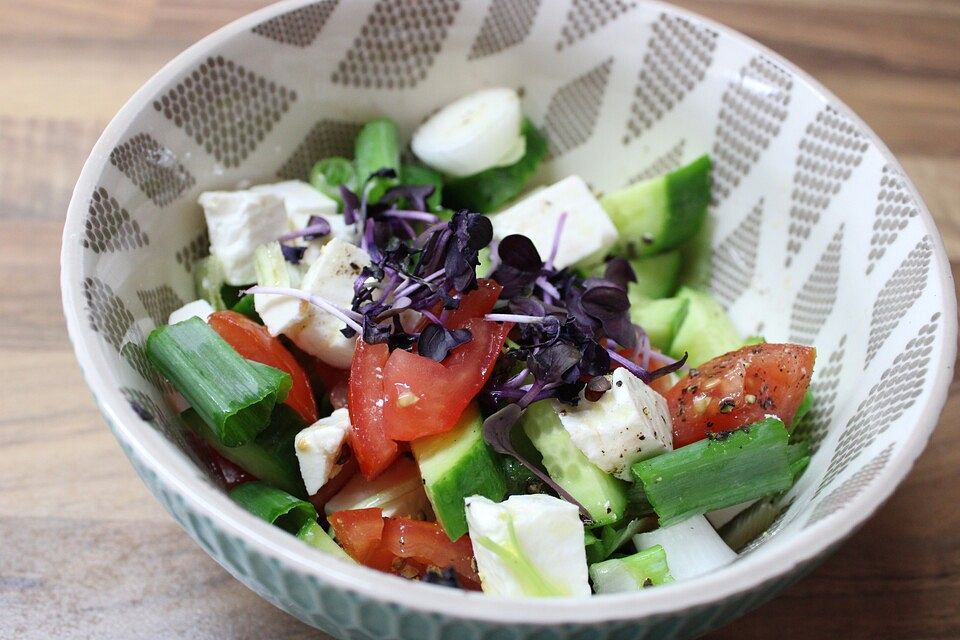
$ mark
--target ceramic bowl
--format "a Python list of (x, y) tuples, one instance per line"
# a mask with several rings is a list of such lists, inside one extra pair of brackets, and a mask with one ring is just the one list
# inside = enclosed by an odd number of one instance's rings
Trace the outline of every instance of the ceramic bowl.
[[(192, 538), (235, 577), (288, 613), (339, 638), (670, 638), (696, 635), (749, 611), (810, 570), (877, 509), (909, 471), (937, 423), (952, 375), (956, 344), (956, 308), (948, 261), (930, 215), (896, 160), (859, 118), (814, 80), (770, 50), (714, 22), (661, 3), (579, 0), (349, 0), (293, 1), (274, 5), (230, 24), (182, 53), (142, 87), (109, 124), (82, 171), (69, 210), (63, 239), (62, 280), (64, 309), (77, 358), (107, 422), (142, 480)], [(782, 514), (732, 565), (701, 578), (635, 593), (583, 599), (503, 599), (411, 582), (332, 559), (244, 512), (212, 483), (188, 453), (174, 411), (164, 403), (164, 385), (144, 358), (143, 337), (173, 309), (193, 298), (191, 270), (208, 249), (197, 194), (249, 182), (305, 177), (315, 158), (347, 154), (361, 122), (385, 114), (398, 120), (406, 134), (426, 113), (469, 91), (491, 84), (521, 88), (526, 112), (548, 135), (551, 153), (540, 179), (578, 173), (599, 191), (664, 172), (706, 152), (715, 160), (711, 215), (714, 226), (713, 268), (703, 283), (724, 303), (741, 332), (816, 345), (820, 353), (812, 387), (818, 401), (805, 434), (816, 454), (799, 483), (781, 500)]]

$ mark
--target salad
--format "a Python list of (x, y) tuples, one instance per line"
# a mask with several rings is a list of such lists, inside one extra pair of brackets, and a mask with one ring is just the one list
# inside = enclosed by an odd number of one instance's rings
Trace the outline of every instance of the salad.
[(307, 181), (289, 181), (199, 196), (210, 238), (210, 255), (195, 267), (197, 297), (150, 334), (145, 348), (151, 364), (171, 383), (196, 454), (242, 507), (311, 545), (341, 559), (407, 578), (505, 596), (578, 596), (639, 590), (702, 575), (728, 563), (777, 516), (780, 495), (789, 490), (809, 462), (809, 448), (791, 435), (813, 403), (808, 390), (816, 356), (813, 347), (741, 337), (719, 302), (690, 284), (709, 262), (707, 225), (711, 163), (707, 155), (667, 174), (600, 196), (576, 174), (530, 189), (548, 150), (541, 131), (523, 115), (516, 91), (498, 88), (470, 94), (436, 112), (415, 130), (407, 153), (391, 119), (368, 121), (356, 138), (354, 158), (318, 158)]

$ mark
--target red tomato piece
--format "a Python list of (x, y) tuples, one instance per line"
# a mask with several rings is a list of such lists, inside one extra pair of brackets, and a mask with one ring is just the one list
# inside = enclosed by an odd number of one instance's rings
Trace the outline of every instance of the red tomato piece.
[(285, 403), (297, 412), (308, 425), (318, 421), (317, 408), (309, 378), (294, 356), (290, 353), (278, 339), (271, 336), (267, 328), (234, 311), (220, 311), (212, 314), (208, 320), (209, 325), (244, 358), (274, 367), (290, 374), (293, 383)]
[(474, 566), (472, 545), (468, 536), (463, 536), (456, 541), (451, 541), (438, 523), (418, 521), (400, 517), (386, 518), (381, 541), (393, 555), (400, 558), (412, 559), (424, 565), (443, 569), (451, 566), (460, 578), (463, 586), (479, 590), (480, 580)]
[(767, 415), (776, 415), (789, 427), (809, 384), (813, 371), (816, 352), (815, 348), (793, 344), (763, 344), (748, 346), (714, 359), (694, 370), (672, 387), (666, 395), (672, 416), (674, 449), (705, 438), (709, 433), (726, 432), (763, 419)]
[(393, 440), (407, 441), (428, 435), (446, 432), (454, 427), (465, 409), (482, 388), (492, 372), (511, 327), (508, 323), (503, 325), (476, 317), (464, 324), (472, 333), (472, 340), (453, 350), (442, 363), (398, 349), (392, 353), (384, 369), (383, 380), (384, 399), (383, 417), (386, 435)]
[[(463, 328), (471, 319), (480, 317), (491, 312), (502, 290), (502, 285), (491, 279), (478, 279), (478, 288), (470, 292), (462, 299), (458, 308), (449, 312), (444, 325), (450, 329)], [(442, 305), (438, 304), (432, 310), (434, 314), (438, 316), (443, 312)], [(428, 324), (429, 320), (422, 320), (416, 331), (422, 330)]]
[[(648, 385), (660, 394), (665, 396), (673, 386), (676, 379), (673, 375), (666, 375), (656, 378)], [(652, 371), (667, 365), (669, 361), (662, 359), (662, 354), (655, 349), (651, 349), (651, 356), (646, 369)], [(620, 355), (632, 360), (643, 367), (643, 355), (638, 355), (635, 359), (633, 349), (623, 349), (618, 352)], [(614, 361), (610, 363), (614, 369), (618, 368), (622, 366)]]
[(387, 468), (399, 454), (398, 444), (386, 436), (384, 421), (385, 392), (384, 387), (384, 369), (390, 356), (389, 350), (386, 344), (371, 345), (360, 339), (353, 357), (349, 381), (348, 406), (351, 423), (350, 445), (359, 463), (361, 474), (370, 481)]
[(365, 564), (376, 555), (376, 551), (380, 546), (384, 528), (384, 520), (381, 509), (377, 508), (338, 511), (331, 514), (328, 519), (337, 540), (348, 554), (360, 563)]

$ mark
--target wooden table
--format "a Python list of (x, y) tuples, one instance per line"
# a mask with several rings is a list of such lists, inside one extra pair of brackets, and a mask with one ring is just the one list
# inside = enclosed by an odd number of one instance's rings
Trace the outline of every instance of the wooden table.
[[(319, 635), (243, 588), (191, 542), (145, 490), (104, 425), (79, 374), (65, 332), (59, 301), (58, 254), (65, 208), (80, 166), (100, 131), (124, 100), (165, 61), (211, 30), (264, 4), (255, 0), (1, 0), (0, 17), (0, 382), (0, 638), (311, 638)], [(892, 148), (918, 186), (938, 221), (958, 276), (960, 262), (960, 1), (947, 0), (685, 0), (680, 3), (754, 36), (811, 72), (856, 110)], [(826, 564), (779, 598), (711, 638), (960, 638), (960, 380), (956, 380), (939, 429), (912, 474), (885, 507)]]

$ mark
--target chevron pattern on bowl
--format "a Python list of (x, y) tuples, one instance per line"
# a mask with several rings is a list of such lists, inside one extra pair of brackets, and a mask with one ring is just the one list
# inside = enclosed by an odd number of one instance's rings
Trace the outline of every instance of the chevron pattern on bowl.
[[(79, 361), (108, 423), (140, 476), (183, 528), (228, 571), (278, 607), (340, 638), (680, 638), (701, 634), (759, 605), (812, 568), (880, 505), (909, 470), (937, 422), (955, 358), (956, 312), (947, 260), (929, 214), (895, 159), (855, 115), (809, 77), (775, 54), (718, 24), (656, 2), (597, 0), (431, 0), (417, 3), (388, 0), (295, 0), (278, 4), (229, 25), (177, 58), (139, 91), (107, 128), (80, 177), (63, 236), (63, 305)], [(177, 304), (194, 298), (192, 268), (207, 252), (206, 232), (196, 198), (203, 190), (232, 188), (241, 182), (305, 177), (316, 157), (348, 154), (360, 123), (381, 114), (395, 118), (407, 135), (426, 114), (470, 90), (494, 84), (524, 88), (524, 109), (550, 139), (550, 157), (541, 180), (577, 173), (600, 192), (659, 174), (707, 152), (714, 158), (712, 269), (702, 282), (724, 303), (743, 334), (762, 332), (770, 341), (799, 340), (821, 349), (813, 384), (818, 404), (800, 431), (816, 452), (799, 483), (780, 500), (781, 516), (735, 563), (709, 576), (638, 593), (573, 600), (506, 600), (407, 582), (331, 559), (245, 513), (227, 499), (192, 458), (162, 382), (145, 359), (142, 340)]]

